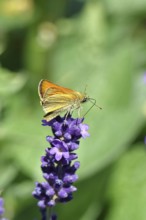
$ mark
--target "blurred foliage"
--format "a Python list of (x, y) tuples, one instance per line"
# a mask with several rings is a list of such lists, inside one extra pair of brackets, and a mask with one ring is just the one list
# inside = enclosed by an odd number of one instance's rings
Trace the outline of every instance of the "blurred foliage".
[[(146, 69), (146, 0), (132, 1), (105, 0), (101, 1), (93, 0), (88, 1), (82, 0), (43, 1), (39, 0), (0, 0), (0, 7), (0, 138), (0, 171), (1, 175), (0, 190), (5, 200), (6, 210), (6, 217), (17, 220), (41, 218), (35, 200), (31, 195), (35, 181), (41, 181), (40, 158), (44, 154), (44, 150), (47, 146), (45, 138), (51, 131), (40, 125), (43, 113), (39, 103), (37, 88), (40, 79), (44, 78), (66, 87), (82, 91), (88, 86), (87, 91), (90, 97), (95, 98), (103, 110), (93, 109), (86, 115), (85, 121), (90, 127), (90, 138), (82, 141), (79, 151), (79, 159), (82, 167), (78, 170), (79, 178), (77, 184), (78, 190), (70, 203), (64, 205), (60, 204), (56, 209), (60, 220), (124, 220), (145, 220), (146, 184), (146, 153), (143, 140), (146, 134), (146, 84), (144, 80), (144, 76)], [(90, 106), (89, 102), (82, 111), (83, 116)]]

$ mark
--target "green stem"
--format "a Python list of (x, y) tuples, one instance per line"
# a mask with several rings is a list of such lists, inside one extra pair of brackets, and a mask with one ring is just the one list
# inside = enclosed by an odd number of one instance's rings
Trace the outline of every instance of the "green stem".
[(52, 208), (50, 207), (48, 208), (47, 209), (46, 214), (46, 218), (47, 220), (51, 220)]

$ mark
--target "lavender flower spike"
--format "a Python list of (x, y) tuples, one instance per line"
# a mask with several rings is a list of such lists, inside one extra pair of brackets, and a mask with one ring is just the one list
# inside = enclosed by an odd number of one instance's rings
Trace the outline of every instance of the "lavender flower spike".
[(4, 201), (3, 198), (0, 197), (0, 217), (4, 214), (5, 210), (3, 206), (4, 205)]
[[(58, 203), (64, 203), (69, 201), (73, 199), (73, 194), (77, 189), (73, 184), (78, 178), (76, 172), (80, 165), (79, 161), (72, 162), (79, 157), (77, 155), (74, 151), (79, 147), (79, 138), (85, 138), (89, 136), (88, 131), (88, 125), (82, 123), (84, 119), (73, 119), (69, 114), (67, 118), (66, 116), (62, 117), (58, 116), (54, 119), (48, 122), (46, 120), (42, 120), (43, 126), (50, 126), (52, 130), (53, 136), (47, 136), (46, 139), (49, 144), (49, 148), (46, 148), (46, 152), (45, 156), (42, 156), (41, 161), (41, 167), (43, 174), (43, 176), (46, 181), (41, 183), (36, 183), (36, 186), (32, 194), (38, 201), (38, 205), (41, 211), (42, 215), (42, 220), (46, 220), (46, 211), (47, 207), (54, 207)], [(48, 220), (55, 219), (55, 220), (58, 218), (54, 215)]]
[(4, 201), (2, 197), (0, 197), (0, 220), (9, 220), (5, 218), (4, 219), (3, 215), (5, 211), (4, 206)]

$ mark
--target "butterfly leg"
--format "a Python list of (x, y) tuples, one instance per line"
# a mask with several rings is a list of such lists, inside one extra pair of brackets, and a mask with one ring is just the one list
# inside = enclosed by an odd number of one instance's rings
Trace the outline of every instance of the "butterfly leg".
[(67, 120), (68, 116), (72, 114), (71, 108), (69, 109), (68, 109), (65, 115), (64, 120), (64, 125), (66, 122), (66, 118)]
[(78, 116), (80, 119), (81, 115), (81, 108), (79, 106), (78, 111)]

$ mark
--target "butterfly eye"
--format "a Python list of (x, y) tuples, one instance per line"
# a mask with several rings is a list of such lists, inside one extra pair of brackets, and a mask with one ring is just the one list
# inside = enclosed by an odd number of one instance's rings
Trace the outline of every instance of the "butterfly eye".
[(84, 103), (88, 101), (88, 97), (84, 97), (84, 99), (80, 102)]

